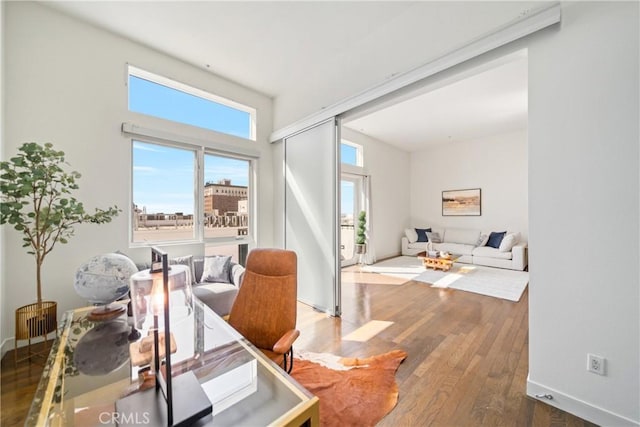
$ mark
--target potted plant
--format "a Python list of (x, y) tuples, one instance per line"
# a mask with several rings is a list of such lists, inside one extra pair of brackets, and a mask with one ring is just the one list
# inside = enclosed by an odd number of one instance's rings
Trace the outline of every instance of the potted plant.
[(356, 254), (362, 255), (366, 253), (367, 249), (366, 242), (366, 211), (361, 211), (358, 216), (358, 220), (356, 232), (356, 241), (355, 250)]
[(77, 180), (82, 176), (76, 171), (67, 172), (63, 167), (67, 164), (64, 157), (64, 152), (55, 150), (50, 142), (43, 145), (33, 142), (29, 142), (22, 145), (18, 150), (18, 154), (7, 161), (0, 162), (0, 187), (2, 204), (0, 204), (0, 224), (9, 224), (23, 235), (23, 247), (27, 248), (27, 253), (34, 256), (36, 267), (36, 303), (16, 309), (16, 348), (18, 339), (29, 339), (35, 336), (42, 336), (46, 339), (47, 334), (55, 330), (57, 326), (56, 302), (42, 300), (42, 265), (47, 255), (53, 250), (57, 243), (64, 244), (74, 235), (74, 225), (87, 222), (99, 224), (110, 222), (121, 211), (116, 205), (105, 210), (98, 209), (92, 214), (87, 213), (82, 203), (72, 196), (72, 191), (78, 189)]

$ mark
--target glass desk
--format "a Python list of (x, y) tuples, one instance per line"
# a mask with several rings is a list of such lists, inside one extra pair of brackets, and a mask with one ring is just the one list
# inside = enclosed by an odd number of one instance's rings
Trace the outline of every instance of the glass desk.
[[(188, 318), (172, 327), (172, 333), (175, 337), (177, 350), (172, 356), (173, 376), (188, 370), (194, 372), (213, 405), (213, 413), (197, 422), (196, 426), (282, 425), (286, 426), (319, 425), (319, 400), (286, 374), (216, 314), (195, 298), (194, 311)], [(131, 326), (126, 316), (106, 322), (94, 322), (86, 319), (93, 306), (66, 312), (61, 325), (61, 331), (51, 350), (26, 421), (25, 426), (116, 426), (123, 416), (130, 423), (145, 425), (144, 409), (134, 414), (120, 414), (116, 412), (116, 400), (135, 392), (144, 383), (140, 378), (138, 367), (131, 366), (129, 351)]]

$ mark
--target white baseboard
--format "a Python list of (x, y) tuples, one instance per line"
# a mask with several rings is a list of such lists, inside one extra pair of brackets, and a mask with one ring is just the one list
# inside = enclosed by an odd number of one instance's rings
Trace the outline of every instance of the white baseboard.
[[(528, 396), (594, 423), (603, 426), (615, 426), (620, 427), (627, 426), (640, 427), (640, 422), (621, 416), (578, 399), (532, 381), (527, 377), (527, 388), (526, 392)], [(536, 395), (552, 395), (552, 399), (541, 397), (536, 397)]]
[(12, 337), (4, 339), (0, 345), (0, 355), (1, 353), (0, 359), (4, 358), (5, 354), (11, 349), (13, 348), (13, 343), (14, 339), (15, 338)]

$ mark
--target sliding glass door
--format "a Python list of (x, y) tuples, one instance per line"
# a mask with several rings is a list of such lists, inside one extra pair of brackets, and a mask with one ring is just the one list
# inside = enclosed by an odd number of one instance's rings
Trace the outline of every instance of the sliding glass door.
[(341, 267), (357, 264), (358, 256), (355, 252), (355, 229), (359, 212), (363, 210), (363, 189), (362, 176), (343, 173), (341, 175), (341, 188), (340, 211), (341, 215), (340, 222), (340, 247)]
[(298, 258), (298, 300), (333, 315), (340, 315), (340, 258), (338, 228), (339, 221), (338, 210), (340, 189), (338, 183), (339, 154), (337, 149), (338, 131), (336, 118), (324, 122), (284, 139), (285, 161), (285, 248), (296, 251)]

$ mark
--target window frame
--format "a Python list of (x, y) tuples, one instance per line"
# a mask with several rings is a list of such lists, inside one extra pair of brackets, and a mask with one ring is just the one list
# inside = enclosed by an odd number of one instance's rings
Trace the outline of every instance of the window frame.
[[(150, 72), (127, 63), (126, 85), (129, 87), (129, 78), (132, 76), (194, 96), (237, 110), (244, 112), (249, 114), (249, 136), (248, 140), (256, 141), (257, 115), (257, 110), (251, 107), (218, 95), (205, 91), (175, 80)], [(127, 89), (127, 108), (129, 112), (141, 114), (174, 123), (179, 123), (188, 126), (199, 127), (186, 123), (172, 120), (139, 112), (131, 111), (129, 108), (130, 100), (129, 102), (130, 94)], [(207, 128), (202, 128), (209, 131), (216, 132), (226, 135), (230, 135), (244, 140), (248, 139), (241, 136), (235, 135), (219, 130)]]
[[(225, 152), (208, 147), (202, 147), (202, 161), (199, 175), (201, 179), (199, 179), (200, 193), (202, 196), (199, 201), (201, 205), (200, 210), (199, 219), (202, 224), (201, 229), (202, 235), (201, 242), (209, 246), (237, 244), (250, 244), (255, 242), (255, 229), (257, 209), (255, 209), (257, 202), (257, 193), (255, 188), (256, 176), (256, 172), (258, 159), (245, 155)], [(247, 206), (248, 217), (247, 232), (246, 236), (207, 238), (204, 232), (204, 189), (205, 185), (204, 174), (204, 169), (205, 163), (204, 158), (206, 154), (216, 156), (248, 161), (249, 167), (248, 173)]]
[[(256, 240), (257, 192), (255, 188), (259, 156), (222, 150), (203, 144), (197, 144), (178, 141), (174, 139), (157, 138), (138, 134), (132, 133), (127, 136), (130, 146), (130, 167), (129, 222), (128, 231), (130, 248), (148, 247), (156, 245), (163, 246), (194, 244), (203, 244), (207, 246), (241, 245), (246, 244), (252, 246)], [(135, 213), (134, 208), (135, 204), (134, 199), (133, 153), (135, 141), (147, 144), (153, 144), (171, 148), (190, 150), (195, 151), (194, 162), (194, 228), (193, 239), (175, 240), (158, 240), (134, 241), (133, 230)], [(247, 235), (211, 238), (206, 238), (204, 231), (204, 162), (205, 154), (209, 154), (224, 157), (248, 161), (249, 167), (249, 177), (247, 195), (248, 226)]]

